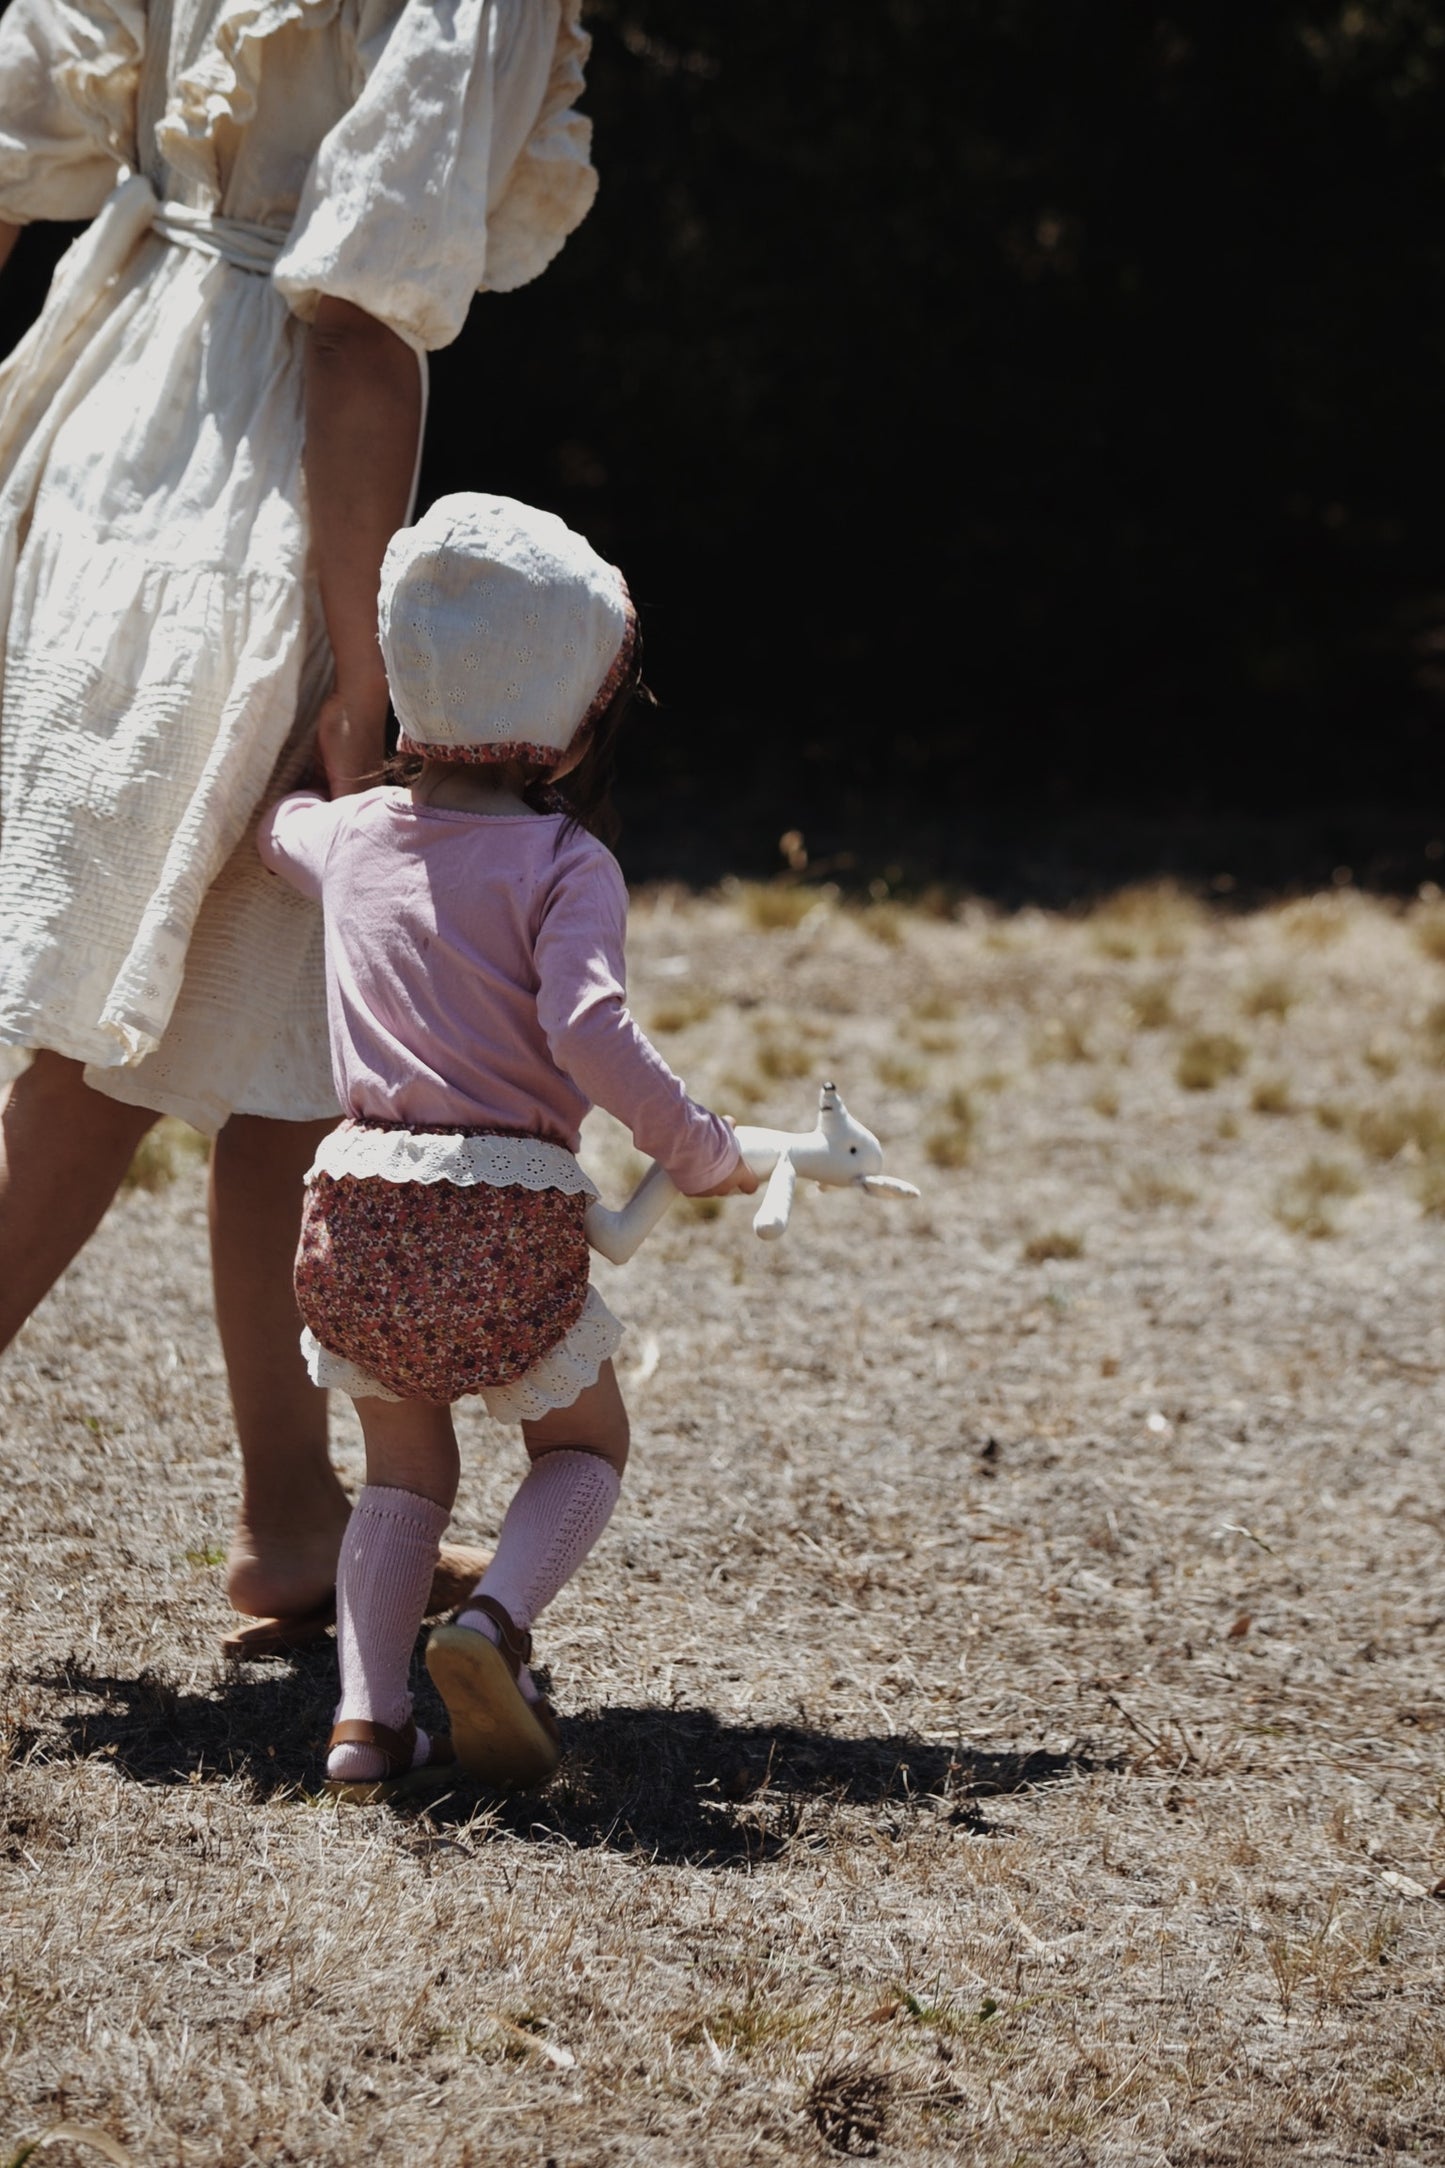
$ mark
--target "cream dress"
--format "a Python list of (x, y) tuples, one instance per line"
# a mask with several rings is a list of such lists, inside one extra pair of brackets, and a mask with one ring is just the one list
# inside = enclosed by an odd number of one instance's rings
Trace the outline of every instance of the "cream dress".
[(5, 631), (0, 757), (0, 1045), (51, 1049), (83, 1061), (94, 1087), (215, 1131), (233, 1110), (301, 1120), (337, 1114), (326, 1041), (319, 910), (262, 870), (251, 840), (259, 810), (303, 773), (332, 668), (309, 565), (302, 459), (302, 328), (324, 294), (352, 301), (424, 354), (457, 336), (474, 290), (515, 288), (544, 268), (592, 203), (588, 124), (573, 109), (587, 48), (575, 0), (12, 0), (0, 24), (0, 218), (94, 221), (62, 262), (42, 316), (0, 373), (0, 625)]

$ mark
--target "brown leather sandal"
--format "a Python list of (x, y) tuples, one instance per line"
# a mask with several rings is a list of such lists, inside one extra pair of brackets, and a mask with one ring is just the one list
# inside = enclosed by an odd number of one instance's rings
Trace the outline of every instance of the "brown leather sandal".
[(483, 1784), (500, 1791), (527, 1790), (543, 1782), (555, 1772), (561, 1757), (561, 1732), (554, 1710), (544, 1698), (529, 1703), (517, 1684), (520, 1667), (531, 1660), (532, 1636), (518, 1629), (507, 1610), (492, 1597), (469, 1594), (463, 1609), (482, 1611), (496, 1623), (502, 1639), (498, 1647), (484, 1633), (452, 1623), (433, 1630), (426, 1647), (427, 1668), (446, 1705), (451, 1722), (453, 1747), (460, 1767)]
[[(333, 1590), (317, 1606), (305, 1613), (251, 1619), (221, 1640), (222, 1656), (233, 1662), (279, 1658), (324, 1639), (336, 1622), (336, 1598)], [(461, 1605), (492, 1562), (490, 1554), (465, 1546), (441, 1545), (428, 1599), (426, 1616), (431, 1617)]]
[(356, 1804), (380, 1803), (419, 1788), (456, 1767), (456, 1758), (449, 1734), (442, 1733), (429, 1737), (427, 1758), (420, 1764), (414, 1764), (418, 1728), (412, 1719), (400, 1731), (369, 1720), (349, 1719), (335, 1724), (328, 1740), (327, 1751), (347, 1743), (377, 1748), (384, 1755), (385, 1770), (379, 1779), (326, 1779), (326, 1796)]

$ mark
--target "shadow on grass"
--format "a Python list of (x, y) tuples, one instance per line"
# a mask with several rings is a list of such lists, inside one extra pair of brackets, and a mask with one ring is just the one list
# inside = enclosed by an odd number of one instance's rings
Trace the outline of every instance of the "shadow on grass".
[[(983, 1802), (1057, 1782), (1102, 1765), (1081, 1753), (986, 1752), (925, 1742), (904, 1735), (849, 1737), (793, 1724), (728, 1725), (703, 1708), (624, 1707), (588, 1712), (563, 1720), (566, 1757), (557, 1779), (539, 1795), (498, 1800), (465, 1781), (425, 1802), (410, 1800), (391, 1810), (410, 1819), (421, 1813), (438, 1829), (474, 1823), (484, 1807), (488, 1825), (527, 1841), (607, 1848), (676, 1863), (735, 1866), (764, 1862), (794, 1843), (827, 1844), (830, 1818), (848, 1807), (871, 1809), (893, 1835), (919, 1814), (974, 1835), (994, 1834)], [(298, 1656), (288, 1668), (240, 1673), (213, 1693), (185, 1693), (150, 1671), (128, 1678), (72, 1664), (31, 1681), (59, 1697), (55, 1733), (29, 1741), (45, 1759), (105, 1757), (131, 1781), (155, 1786), (241, 1780), (263, 1798), (312, 1793), (321, 1785), (321, 1755), (335, 1692), (334, 1652), (328, 1648)]]

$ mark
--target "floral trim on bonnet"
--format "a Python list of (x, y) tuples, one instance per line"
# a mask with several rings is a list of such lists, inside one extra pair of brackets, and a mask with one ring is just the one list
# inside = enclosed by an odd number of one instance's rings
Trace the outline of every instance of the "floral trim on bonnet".
[(619, 691), (633, 665), (638, 643), (638, 625), (635, 609), (623, 583), (623, 593), (627, 613), (622, 642), (599, 689), (567, 746), (561, 749), (519, 739), (480, 744), (437, 743), (412, 740), (402, 731), (397, 743), (397, 754), (444, 762), (483, 765), (519, 760), (545, 768), (557, 766), (588, 736)]

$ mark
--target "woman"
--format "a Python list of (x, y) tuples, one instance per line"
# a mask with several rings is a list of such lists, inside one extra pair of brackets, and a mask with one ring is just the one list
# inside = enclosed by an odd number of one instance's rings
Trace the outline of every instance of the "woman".
[[(214, 1135), (210, 1216), (217, 1310), (245, 1471), (228, 1588), (238, 1610), (281, 1620), (233, 1644), (251, 1654), (324, 1630), (348, 1505), (327, 1457), (325, 1403), (301, 1365), (290, 1276), (304, 1168), (336, 1107), (327, 1067), (319, 911), (264, 874), (252, 843), (259, 814), (320, 756), (333, 793), (355, 789), (381, 759), (387, 698), (374, 617), (381, 554), (412, 502), (430, 350), (457, 336), (474, 290), (514, 288), (542, 270), (592, 203), (588, 124), (572, 110), (587, 49), (575, 0), (12, 0), (0, 25), (0, 262), (30, 219), (93, 220), (61, 265), (41, 318), (0, 373), (0, 626), (6, 630), (0, 760), (0, 1042), (34, 1050), (0, 1112), (0, 1342), (6, 1343), (100, 1221), (146, 1128), (169, 1112)], [(468, 1557), (437, 1577), (439, 1605), (476, 1566)]]

